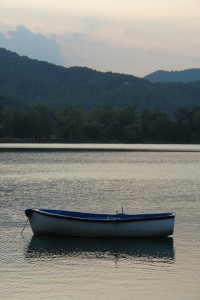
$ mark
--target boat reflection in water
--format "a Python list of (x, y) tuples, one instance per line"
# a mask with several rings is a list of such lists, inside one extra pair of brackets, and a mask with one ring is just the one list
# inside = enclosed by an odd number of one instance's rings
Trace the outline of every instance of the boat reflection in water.
[(44, 259), (67, 258), (95, 258), (116, 259), (153, 260), (161, 262), (174, 262), (174, 255), (173, 238), (153, 239), (114, 239), (92, 238), (58, 237), (60, 236), (36, 236), (34, 234), (29, 244), (25, 255), (27, 259)]

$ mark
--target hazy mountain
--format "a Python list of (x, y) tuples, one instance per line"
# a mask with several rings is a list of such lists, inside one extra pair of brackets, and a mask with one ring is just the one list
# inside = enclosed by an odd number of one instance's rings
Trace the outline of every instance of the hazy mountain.
[(143, 79), (128, 75), (109, 72), (100, 72), (84, 67), (76, 67), (66, 68), (20, 56), (15, 53), (0, 48), (0, 98), (4, 100), (4, 106), (7, 99), (15, 99), (9, 101), (13, 106), (20, 107), (22, 102), (25, 107), (38, 103), (42, 103), (52, 108), (61, 108), (67, 105), (72, 105), (87, 109), (99, 106), (124, 107), (130, 104), (136, 104), (139, 109), (146, 108), (151, 108), (172, 113), (180, 106), (190, 106), (196, 104), (200, 104), (200, 82), (194, 82), (185, 84), (181, 83), (152, 83)]
[(180, 82), (185, 83), (195, 81), (199, 81), (200, 79), (200, 68), (192, 68), (194, 69), (189, 69), (181, 71), (165, 71), (161, 70), (157, 71), (145, 76), (144, 79), (148, 80), (151, 82)]

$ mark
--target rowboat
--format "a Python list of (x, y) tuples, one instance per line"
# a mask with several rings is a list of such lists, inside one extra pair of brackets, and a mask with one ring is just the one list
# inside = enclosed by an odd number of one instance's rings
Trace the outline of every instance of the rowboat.
[(25, 210), (25, 214), (28, 218), (33, 232), (36, 235), (44, 234), (83, 237), (130, 238), (164, 237), (172, 235), (174, 230), (175, 213), (160, 213), (138, 214), (127, 214), (123, 213), (109, 214), (99, 214), (82, 212), (47, 209), (34, 209), (30, 208)]

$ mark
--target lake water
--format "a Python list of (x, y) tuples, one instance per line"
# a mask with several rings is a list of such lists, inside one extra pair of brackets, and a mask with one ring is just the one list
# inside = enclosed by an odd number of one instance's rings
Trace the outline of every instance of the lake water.
[[(24, 151), (14, 148), (9, 151), (5, 149), (9, 146), (1, 144), (0, 149), (0, 285), (0, 299), (110, 299), (200, 299), (200, 159), (200, 146), (153, 146), (116, 146), (108, 146), (110, 151), (106, 151), (106, 147), (91, 146), (89, 151), (80, 151), (81, 146), (73, 146), (73, 151), (66, 151), (70, 146), (66, 145), (63, 150), (47, 151), (49, 146), (43, 147), (42, 151), (35, 151), (36, 145), (20, 146)], [(20, 234), (26, 221), (24, 213), (25, 208), (34, 207), (53, 208), (104, 213), (114, 213), (121, 210), (122, 205), (126, 213), (158, 212), (165, 211), (176, 211), (175, 231), (173, 237), (165, 239), (135, 240), (87, 239), (51, 237), (34, 237), (28, 224), (22, 236)]]

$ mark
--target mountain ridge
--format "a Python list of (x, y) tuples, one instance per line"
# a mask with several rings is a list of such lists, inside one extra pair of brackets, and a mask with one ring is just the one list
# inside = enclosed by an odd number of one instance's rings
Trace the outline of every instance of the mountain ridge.
[(179, 70), (181, 71), (174, 70), (176, 71), (171, 71), (159, 70), (151, 73), (143, 77), (144, 79), (149, 80), (149, 81), (154, 83), (159, 82), (163, 82), (167, 83), (172, 82), (179, 82), (186, 83), (196, 81), (200, 81), (200, 68), (189, 68), (191, 69)]
[[(0, 48), (0, 94), (4, 99), (4, 106), (7, 98), (16, 99), (16, 108), (22, 104), (26, 106), (31, 106), (40, 103), (55, 109), (60, 109), (66, 106), (76, 106), (87, 110), (96, 107), (104, 106), (117, 107), (123, 107), (134, 104), (140, 109), (146, 108), (155, 109), (167, 112), (172, 113), (180, 106), (200, 105), (200, 82), (180, 83), (152, 83), (148, 80), (130, 75), (108, 72), (101, 72), (85, 67), (72, 67), (68, 68), (28, 58), (2, 48)], [(11, 105), (15, 107), (15, 101), (13, 100)]]

